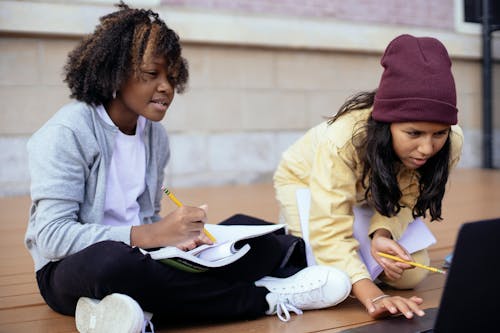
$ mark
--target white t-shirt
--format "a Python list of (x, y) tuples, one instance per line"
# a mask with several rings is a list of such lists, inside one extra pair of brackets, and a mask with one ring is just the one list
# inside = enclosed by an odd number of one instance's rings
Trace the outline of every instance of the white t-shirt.
[[(145, 190), (145, 147), (142, 136), (146, 120), (143, 116), (139, 116), (135, 135), (126, 135), (119, 130), (115, 143), (112, 157), (107, 175), (107, 184), (103, 223), (107, 225), (122, 226), (140, 224), (139, 213), (140, 209), (137, 199)], [(97, 111), (101, 118), (109, 124), (116, 126), (108, 115), (103, 106), (98, 106)]]

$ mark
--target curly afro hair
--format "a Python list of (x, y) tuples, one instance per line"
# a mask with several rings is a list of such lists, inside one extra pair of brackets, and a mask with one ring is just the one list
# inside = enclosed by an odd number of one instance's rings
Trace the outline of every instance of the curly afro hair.
[(181, 55), (181, 47), (178, 35), (172, 30), (160, 19), (158, 14), (150, 10), (140, 9), (132, 9), (121, 1), (117, 6), (119, 10), (100, 18), (100, 23), (93, 33), (84, 38), (76, 48), (69, 53), (68, 60), (64, 68), (65, 76), (64, 80), (69, 86), (71, 93), (70, 97), (92, 105), (107, 104), (112, 98), (113, 92), (117, 91), (126, 80), (132, 76), (137, 74), (144, 57), (148, 55), (163, 56), (166, 60), (170, 82), (178, 93), (182, 93), (185, 89), (189, 75), (187, 62)]

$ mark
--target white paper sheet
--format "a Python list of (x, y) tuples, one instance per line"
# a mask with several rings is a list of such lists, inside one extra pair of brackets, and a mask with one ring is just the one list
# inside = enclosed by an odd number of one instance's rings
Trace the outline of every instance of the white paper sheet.
[[(367, 207), (356, 206), (354, 209), (354, 217), (353, 234), (360, 244), (359, 249), (359, 253), (373, 280), (382, 272), (382, 268), (372, 257), (370, 251), (371, 241), (368, 235), (370, 221), (373, 211)], [(408, 224), (407, 228), (398, 242), (402, 246), (410, 253), (424, 249), (435, 243), (436, 239), (423, 220), (418, 218)], [(306, 254), (308, 265), (312, 265), (316, 264), (310, 243), (309, 236), (309, 215), (311, 198), (309, 189), (304, 188), (296, 191), (296, 197), (303, 238), (306, 245)]]

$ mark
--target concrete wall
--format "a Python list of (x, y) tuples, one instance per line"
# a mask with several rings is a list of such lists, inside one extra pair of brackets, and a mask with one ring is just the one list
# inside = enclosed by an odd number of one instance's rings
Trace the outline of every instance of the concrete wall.
[[(467, 137), (460, 167), (479, 167), (481, 163), (481, 72), (479, 35), (459, 32), (449, 28), (422, 28), (409, 25), (375, 25), (314, 18), (232, 13), (204, 12), (161, 6), (156, 8), (183, 40), (185, 57), (189, 60), (191, 77), (188, 92), (176, 97), (163, 123), (171, 135), (172, 159), (167, 169), (167, 183), (173, 187), (268, 181), (279, 160), (281, 152), (307, 129), (321, 121), (322, 117), (333, 114), (348, 96), (362, 90), (371, 90), (377, 86), (381, 70), (379, 59), (388, 41), (401, 33), (411, 33), (418, 36), (431, 35), (440, 38), (447, 47), (453, 59), (453, 70), (457, 85), (460, 123)], [(25, 194), (29, 192), (29, 177), (27, 168), (26, 141), (59, 107), (69, 101), (67, 88), (62, 81), (62, 68), (68, 52), (74, 47), (82, 34), (92, 31), (98, 17), (113, 10), (106, 1), (55, 2), (0, 1), (0, 172), (0, 195)], [(500, 166), (500, 133), (496, 132), (495, 164)], [(494, 73), (495, 82), (500, 82), (497, 60)], [(496, 89), (494, 104), (498, 110), (500, 103), (499, 94)], [(498, 54), (498, 40), (495, 38), (495, 54)], [(500, 121), (497, 116), (495, 127), (498, 132)], [(148, 1), (135, 1), (139, 5)]]

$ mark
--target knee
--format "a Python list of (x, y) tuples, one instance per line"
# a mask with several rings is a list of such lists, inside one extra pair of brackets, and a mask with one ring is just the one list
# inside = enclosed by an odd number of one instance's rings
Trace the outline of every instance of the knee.
[(134, 252), (139, 250), (131, 247), (121, 242), (111, 241), (104, 241), (94, 245), (95, 247), (96, 254), (93, 261), (90, 265), (90, 269), (93, 269), (97, 279), (101, 281), (113, 280), (129, 271), (129, 266), (132, 265), (133, 260), (131, 260)]
[(419, 283), (423, 281), (428, 274), (427, 270), (417, 268), (413, 268), (415, 269), (406, 270), (402, 275), (400, 279), (394, 281), (382, 278), (383, 282), (392, 287), (396, 289), (404, 290), (407, 289), (412, 289), (416, 287)]
[[(427, 276), (429, 272), (427, 270), (416, 267), (416, 268), (405, 270), (402, 275), (400, 279), (393, 281), (384, 278), (380, 278), (383, 282), (396, 289), (412, 289), (424, 280)], [(430, 259), (428, 255), (427, 250), (422, 250), (412, 254), (413, 260), (427, 266), (430, 264)]]

